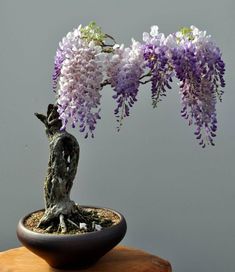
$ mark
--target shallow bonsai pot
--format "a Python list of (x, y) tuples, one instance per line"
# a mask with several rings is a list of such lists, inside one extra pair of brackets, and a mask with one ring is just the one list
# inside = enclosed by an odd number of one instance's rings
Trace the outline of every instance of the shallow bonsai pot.
[(55, 268), (78, 268), (87, 267), (98, 261), (99, 259), (114, 247), (122, 240), (126, 232), (126, 222), (124, 216), (113, 210), (105, 208), (82, 206), (85, 208), (96, 208), (108, 210), (119, 216), (120, 220), (117, 224), (99, 231), (82, 234), (45, 234), (37, 233), (26, 228), (24, 224), (25, 219), (31, 215), (29, 214), (22, 218), (20, 220), (17, 227), (17, 234), (18, 238), (24, 246), (37, 255), (42, 258), (51, 266)]

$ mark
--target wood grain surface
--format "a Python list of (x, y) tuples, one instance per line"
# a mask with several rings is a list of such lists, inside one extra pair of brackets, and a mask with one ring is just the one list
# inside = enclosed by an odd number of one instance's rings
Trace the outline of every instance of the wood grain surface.
[[(172, 272), (171, 266), (169, 262), (158, 257), (137, 249), (121, 246), (117, 246), (111, 251), (102, 258), (96, 264), (91, 267), (87, 269), (77, 270), (69, 270), (75, 272), (75, 271), (84, 272), (129, 272), (133, 271), (138, 272)], [(32, 253), (24, 247), (20, 247), (1, 252), (0, 253), (0, 272), (64, 272), (68, 270), (59, 270), (52, 268), (42, 259)]]

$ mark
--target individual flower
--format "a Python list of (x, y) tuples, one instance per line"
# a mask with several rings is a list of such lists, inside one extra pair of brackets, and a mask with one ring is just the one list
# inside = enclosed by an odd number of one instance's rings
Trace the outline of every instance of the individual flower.
[(214, 141), (213, 139), (216, 135), (217, 126), (216, 107), (217, 98), (221, 99), (223, 92), (221, 88), (225, 86), (225, 82), (223, 77), (225, 69), (224, 63), (221, 57), (221, 53), (219, 49), (212, 41), (210, 36), (206, 35), (206, 31), (199, 31), (196, 27), (192, 26), (188, 29), (184, 28), (171, 37), (175, 37), (175, 46), (172, 47), (172, 61), (177, 77), (180, 81), (180, 88), (182, 109), (181, 112), (182, 117), (188, 120), (190, 126), (192, 124), (196, 126), (195, 133), (196, 137), (203, 148), (208, 144), (214, 145)]
[(143, 69), (144, 61), (142, 54), (141, 48), (141, 44), (132, 39), (132, 46), (124, 48), (124, 45), (115, 45), (113, 48), (113, 55), (109, 56), (108, 57), (106, 62), (107, 66), (107, 76), (110, 83), (114, 90), (115, 94), (113, 97), (116, 100), (117, 106), (114, 111), (116, 117), (118, 122), (118, 131), (122, 124), (123, 119), (129, 115), (130, 109), (137, 100), (137, 96), (138, 92), (140, 78), (143, 73)]
[(142, 47), (144, 59), (146, 64), (146, 66), (149, 70), (147, 74), (151, 79), (147, 80), (151, 82), (152, 99), (153, 105), (155, 108), (161, 99), (161, 97), (166, 95), (166, 89), (171, 89), (170, 83), (172, 82), (172, 78), (174, 74), (172, 67), (169, 61), (169, 49), (165, 43), (165, 37), (163, 33), (158, 33), (158, 26), (152, 26), (150, 33), (144, 32), (143, 35), (143, 39), (144, 43)]
[(85, 134), (85, 138), (87, 138), (89, 134), (93, 137), (97, 121), (100, 117), (100, 100), (101, 96), (100, 92), (103, 79), (103, 57), (102, 48), (93, 41), (88, 41), (81, 37), (81, 25), (80, 27), (67, 35), (62, 41), (59, 48), (63, 57), (63, 61), (58, 61), (60, 65), (56, 71), (59, 76), (57, 95), (57, 100), (59, 117), (62, 121), (62, 130), (66, 128), (67, 123), (70, 121), (73, 127), (78, 123), (81, 132)]

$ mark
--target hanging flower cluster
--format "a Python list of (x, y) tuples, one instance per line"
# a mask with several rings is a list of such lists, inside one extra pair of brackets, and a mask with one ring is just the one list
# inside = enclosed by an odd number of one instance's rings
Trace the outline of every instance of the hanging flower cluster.
[(217, 96), (221, 101), (222, 92), (221, 87), (225, 87), (225, 83), (223, 77), (225, 69), (224, 68), (224, 63), (221, 58), (221, 53), (218, 47), (211, 41), (211, 37), (206, 35), (205, 31), (199, 31), (196, 27), (192, 26), (189, 29), (185, 28), (175, 34), (176, 40), (176, 45), (172, 50), (172, 63), (177, 77), (180, 81), (180, 90), (182, 107), (181, 116), (188, 120), (189, 125), (194, 124), (196, 128), (195, 131), (196, 138), (199, 140), (199, 144), (203, 147), (207, 144), (215, 145), (213, 139), (216, 135), (215, 133), (217, 129), (216, 107)]
[(170, 82), (172, 82), (172, 78), (174, 74), (173, 69), (169, 61), (169, 56), (170, 52), (168, 47), (165, 44), (165, 37), (163, 33), (158, 33), (158, 26), (152, 26), (150, 33), (143, 33), (143, 39), (144, 43), (142, 47), (143, 53), (144, 58), (146, 62), (146, 66), (149, 70), (147, 75), (151, 76), (149, 80), (152, 86), (151, 90), (152, 92), (152, 101), (153, 107), (156, 107), (158, 102), (161, 101), (161, 97), (166, 95), (166, 88), (171, 89)]
[(113, 48), (113, 54), (107, 60), (107, 74), (108, 80), (113, 88), (115, 95), (112, 97), (117, 101), (117, 106), (114, 112), (117, 118), (118, 124), (118, 131), (122, 123), (123, 118), (129, 116), (129, 110), (137, 100), (138, 89), (140, 84), (139, 80), (144, 71), (143, 69), (144, 65), (144, 61), (140, 43), (139, 43), (132, 39), (132, 44), (130, 48), (129, 47), (125, 48), (124, 45), (115, 45)]
[[(58, 78), (59, 76), (59, 87), (57, 93), (57, 98), (58, 112), (63, 125), (61, 129), (65, 129), (68, 122), (70, 120), (74, 128), (77, 122), (79, 122), (80, 132), (85, 132), (85, 139), (90, 133), (93, 138), (97, 119), (100, 119), (100, 100), (101, 96), (100, 92), (103, 79), (103, 67), (102, 48), (92, 40), (90, 40), (89, 31), (90, 30), (92, 36), (94, 36), (93, 30), (93, 25), (90, 26), (92, 27), (84, 29), (80, 26), (72, 32), (68, 33), (66, 37), (61, 42), (57, 51), (55, 63), (55, 67), (53, 77), (53, 86), (56, 86)], [(83, 38), (83, 31), (85, 32), (87, 38)]]
[[(68, 122), (74, 127), (78, 123), (81, 132), (85, 133), (85, 137), (93, 136), (97, 121), (100, 117), (100, 108), (101, 90), (106, 85), (111, 85), (114, 92), (113, 97), (117, 104), (114, 113), (117, 119), (119, 130), (125, 117), (129, 116), (131, 108), (137, 100), (140, 84), (151, 83), (151, 94), (153, 107), (156, 107), (161, 98), (166, 95), (167, 89), (171, 89), (171, 82), (175, 76), (179, 81), (182, 108), (181, 115), (188, 120), (189, 125), (195, 125), (195, 134), (202, 148), (209, 144), (214, 145), (217, 127), (216, 106), (217, 99), (221, 100), (223, 92), (221, 89), (225, 86), (224, 76), (225, 66), (219, 49), (212, 41), (210, 36), (204, 31), (200, 31), (195, 27), (183, 28), (178, 32), (171, 34), (166, 37), (163, 33), (159, 33), (157, 25), (152, 27), (150, 33), (143, 33), (143, 44), (132, 39), (131, 46), (118, 45), (112, 37), (102, 32), (101, 28), (93, 22), (85, 27), (80, 26), (67, 34), (62, 40), (56, 53), (54, 65), (53, 80), (53, 90), (56, 91), (58, 110), (63, 125), (61, 129), (65, 129)], [(107, 43), (107, 39), (111, 40), (112, 44)]]

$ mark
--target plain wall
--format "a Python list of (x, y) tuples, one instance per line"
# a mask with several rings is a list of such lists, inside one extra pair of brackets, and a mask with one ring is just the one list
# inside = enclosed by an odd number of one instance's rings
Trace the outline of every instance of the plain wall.
[(116, 132), (116, 125), (113, 111), (115, 104), (112, 98), (112, 90), (108, 86), (103, 90), (102, 107), (102, 120), (98, 123), (95, 139), (86, 141), (77, 129), (70, 130), (77, 137), (80, 144), (81, 152), (78, 175), (73, 189), (72, 198), (82, 204), (89, 204), (117, 209), (125, 215), (128, 223), (128, 231), (122, 243), (129, 246), (137, 247), (167, 259), (171, 262), (175, 272), (235, 272), (234, 256), (235, 252), (235, 171), (234, 158), (235, 154), (234, 103), (235, 96), (234, 87), (234, 47), (235, 5), (233, 0), (187, 0), (103, 1), (74, 1), (0, 0), (0, 191), (0, 250), (5, 250), (20, 245), (14, 232), (19, 218), (29, 212), (43, 207), (43, 181), (47, 167), (48, 145), (43, 126), (34, 116), (34, 112), (45, 112), (47, 105), (55, 100), (51, 87), (51, 78), (54, 56), (58, 43), (65, 34), (81, 23), (85, 25), (94, 20), (108, 33), (114, 36), (119, 43), (129, 44), (132, 37), (141, 41), (143, 31), (149, 31), (151, 25), (157, 24), (162, 32), (166, 34), (176, 31), (183, 26), (195, 25), (211, 34), (222, 51), (226, 66), (226, 85), (223, 103), (217, 103), (219, 125), (216, 146), (202, 150), (198, 145), (193, 134), (193, 130), (180, 116), (180, 102), (179, 91), (176, 83), (157, 109), (152, 109), (150, 86), (141, 87), (136, 103), (120, 132)]

